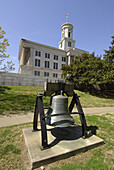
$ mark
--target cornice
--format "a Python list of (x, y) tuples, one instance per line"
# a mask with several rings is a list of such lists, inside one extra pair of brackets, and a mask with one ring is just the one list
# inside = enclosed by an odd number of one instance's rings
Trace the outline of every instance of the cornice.
[(73, 30), (73, 28), (74, 28), (72, 24), (70, 23), (64, 23), (63, 25), (62, 23), (61, 30), (63, 26), (64, 27), (67, 26), (65, 27), (71, 26)]
[(66, 52), (67, 51), (57, 48), (46, 45), (35, 42), (29, 40), (23, 39), (21, 39), (19, 49), (19, 54), (18, 59), (20, 59), (21, 52), (22, 48), (22, 45), (24, 42), (27, 43), (34, 45), (43, 47), (54, 50), (62, 52)]
[[(28, 40), (24, 39), (21, 39), (20, 43), (19, 50), (18, 60), (20, 60), (20, 57), (23, 45), (23, 42), (35, 45), (43, 47), (50, 49), (55, 50), (59, 52), (63, 52), (66, 53), (71, 52), (78, 53), (78, 52), (82, 54), (82, 53), (87, 52), (85, 53), (90, 53), (87, 51), (76, 48), (72, 49), (64, 50), (57, 48), (42, 44)], [(63, 40), (63, 39), (58, 43), (60, 44)], [(75, 40), (71, 40), (74, 42), (75, 42)]]
[(89, 53), (89, 52), (81, 49), (75, 48), (73, 49), (69, 49), (65, 51), (67, 52), (71, 52), (69, 51), (73, 52), (77, 52), (84, 53), (84, 52)]
[(63, 50), (59, 49), (55, 47), (50, 46), (39, 43), (28, 40), (22, 39), (22, 41), (28, 43), (39, 46), (51, 49), (63, 52), (66, 52)]

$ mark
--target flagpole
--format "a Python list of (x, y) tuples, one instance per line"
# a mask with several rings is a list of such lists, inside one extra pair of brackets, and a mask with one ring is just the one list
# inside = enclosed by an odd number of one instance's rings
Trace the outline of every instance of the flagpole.
[(66, 21), (68, 24), (68, 11), (66, 14)]

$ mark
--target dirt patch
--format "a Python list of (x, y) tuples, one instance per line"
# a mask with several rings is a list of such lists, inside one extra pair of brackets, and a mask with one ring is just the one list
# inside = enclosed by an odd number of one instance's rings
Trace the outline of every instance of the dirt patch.
[(25, 144), (25, 141), (22, 133), (22, 141), (21, 146), (22, 150), (21, 154), (21, 158), (23, 165), (23, 170), (30, 170), (30, 162), (29, 161), (27, 148)]
[(70, 157), (65, 159), (63, 159), (59, 161), (54, 162), (50, 164), (44, 166), (45, 170), (50, 170), (51, 168), (58, 167), (60, 168), (62, 165), (73, 163), (80, 162), (82, 162), (83, 159), (83, 163), (87, 161), (91, 158), (91, 151), (86, 151), (88, 152), (84, 152)]

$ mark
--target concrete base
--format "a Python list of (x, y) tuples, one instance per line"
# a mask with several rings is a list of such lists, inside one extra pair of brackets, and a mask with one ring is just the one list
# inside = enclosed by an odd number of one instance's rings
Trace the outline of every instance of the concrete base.
[(104, 141), (96, 136), (91, 134), (89, 134), (89, 137), (85, 139), (82, 138), (82, 130), (80, 126), (76, 126), (64, 128), (53, 128), (49, 126), (48, 125), (47, 131), (49, 148), (45, 150), (40, 151), (41, 141), (41, 131), (32, 132), (32, 128), (29, 128), (23, 129), (23, 132), (26, 145), (28, 150), (30, 162), (31, 169), (34, 169), (46, 164), (65, 158), (87, 150), (100, 145), (105, 143), (104, 142)]

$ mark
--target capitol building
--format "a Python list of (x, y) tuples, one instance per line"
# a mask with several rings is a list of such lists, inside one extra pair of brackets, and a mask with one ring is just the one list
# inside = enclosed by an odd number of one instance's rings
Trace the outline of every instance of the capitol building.
[(46, 80), (59, 80), (63, 79), (61, 67), (64, 65), (69, 65), (78, 55), (82, 55), (82, 53), (86, 52), (88, 52), (77, 48), (75, 48), (75, 42), (76, 42), (73, 38), (73, 26), (72, 24), (68, 22), (68, 16), (66, 22), (61, 27), (61, 39), (59, 43), (58, 44), (59, 47), (57, 48), (43, 44), (42, 44), (24, 39), (21, 39), (19, 49), (19, 54), (18, 58), (19, 62), (19, 67), (18, 74), (32, 76), (36, 77), (37, 79), (45, 81)]

